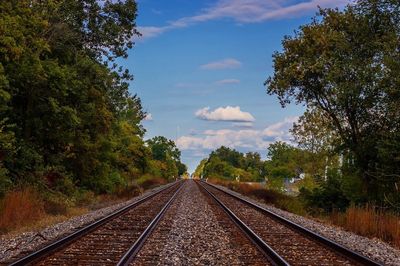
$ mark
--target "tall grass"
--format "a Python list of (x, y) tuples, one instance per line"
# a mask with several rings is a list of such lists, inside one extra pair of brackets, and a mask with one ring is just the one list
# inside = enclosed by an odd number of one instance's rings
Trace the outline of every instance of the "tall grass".
[(24, 188), (24, 189), (12, 191), (8, 192), (5, 196), (0, 202), (0, 231), (4, 232), (23, 226), (30, 224), (42, 218), (45, 214), (44, 208), (44, 204), (38, 193), (34, 189), (30, 188)]
[(330, 216), (330, 221), (348, 230), (367, 237), (375, 237), (390, 243), (400, 248), (400, 216), (396, 214), (368, 205), (363, 207), (351, 206), (343, 213), (333, 212)]

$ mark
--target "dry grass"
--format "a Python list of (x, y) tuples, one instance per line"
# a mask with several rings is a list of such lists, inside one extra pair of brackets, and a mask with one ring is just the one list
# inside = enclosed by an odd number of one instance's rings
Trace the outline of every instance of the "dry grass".
[(154, 178), (150, 180), (147, 180), (139, 186), (133, 186), (113, 194), (96, 195), (92, 192), (88, 191), (83, 193), (79, 198), (77, 198), (74, 204), (67, 204), (64, 198), (54, 196), (45, 198), (41, 197), (39, 193), (32, 188), (26, 188), (18, 190), (10, 191), (6, 194), (4, 198), (0, 199), (0, 234), (13, 235), (28, 231), (38, 230), (57, 223), (62, 222), (76, 216), (82, 215), (90, 211), (110, 206), (125, 201), (141, 194), (146, 190), (166, 183), (166, 180), (159, 178)]
[(330, 217), (331, 222), (348, 230), (367, 237), (375, 237), (390, 243), (400, 248), (400, 216), (389, 212), (384, 211), (368, 205), (364, 207), (359, 207), (353, 206), (349, 207), (345, 213), (332, 213)]
[(0, 203), (0, 231), (3, 232), (7, 231), (30, 224), (42, 218), (45, 214), (44, 208), (44, 204), (38, 193), (34, 189), (30, 188), (26, 188), (19, 190), (11, 191), (7, 193)]

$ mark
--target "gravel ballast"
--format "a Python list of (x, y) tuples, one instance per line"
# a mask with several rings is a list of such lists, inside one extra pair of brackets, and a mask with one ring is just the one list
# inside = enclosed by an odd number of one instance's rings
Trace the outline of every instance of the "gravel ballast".
[(127, 201), (93, 211), (80, 216), (78, 216), (57, 224), (49, 226), (41, 230), (25, 232), (17, 235), (6, 235), (0, 236), (0, 264), (3, 264), (20, 257), (26, 254), (28, 254), (45, 246), (52, 242), (80, 229), (87, 225), (108, 215), (115, 211), (124, 207), (144, 197), (153, 192), (163, 188), (168, 185), (164, 185), (147, 191), (141, 195), (133, 198)]
[(206, 195), (193, 181), (190, 180), (185, 183), (183, 188), (151, 235), (147, 240), (135, 259), (133, 265), (269, 265), (263, 255), (232, 221), (210, 196)]
[(378, 239), (372, 239), (358, 235), (335, 226), (324, 224), (308, 218), (300, 216), (260, 202), (251, 198), (231, 190), (223, 186), (217, 185), (220, 188), (242, 197), (281, 216), (312, 231), (336, 242), (369, 258), (385, 265), (400, 265), (400, 250), (395, 248), (384, 242)]

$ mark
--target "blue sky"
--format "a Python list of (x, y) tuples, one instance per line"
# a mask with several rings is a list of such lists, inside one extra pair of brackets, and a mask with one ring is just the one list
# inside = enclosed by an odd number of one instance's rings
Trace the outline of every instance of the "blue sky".
[(295, 105), (282, 109), (276, 97), (267, 95), (263, 82), (273, 73), (272, 56), (274, 52), (281, 50), (281, 41), (285, 35), (291, 35), (300, 25), (308, 23), (317, 10), (317, 6), (328, 7), (342, 7), (349, 1), (345, 0), (208, 0), (197, 1), (180, 0), (138, 0), (139, 14), (137, 21), (142, 37), (136, 40), (136, 45), (129, 52), (129, 58), (121, 63), (136, 76), (130, 87), (131, 92), (139, 95), (142, 100), (144, 108), (149, 114), (148, 120), (143, 122), (147, 131), (146, 138), (162, 135), (175, 141), (182, 152), (182, 159), (191, 173), (202, 158), (206, 157), (210, 151), (224, 145), (242, 151), (258, 151), (264, 158), (269, 144), (277, 140), (289, 141), (290, 137), (288, 130), (296, 119), (304, 111), (304, 107)]

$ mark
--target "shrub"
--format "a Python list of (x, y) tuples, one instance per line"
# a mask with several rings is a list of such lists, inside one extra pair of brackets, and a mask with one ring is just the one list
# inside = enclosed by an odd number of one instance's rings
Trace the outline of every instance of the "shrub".
[(12, 183), (11, 179), (7, 176), (8, 174), (8, 173), (7, 169), (3, 168), (0, 161), (0, 198), (4, 196), (6, 192), (7, 192), (12, 185)]
[(266, 203), (274, 205), (277, 207), (287, 211), (301, 215), (305, 215), (306, 213), (305, 207), (303, 203), (299, 198), (283, 194), (275, 190), (269, 190), (262, 187), (261, 184), (250, 184), (224, 181), (213, 179), (210, 181), (215, 184), (222, 185), (241, 194), (260, 200)]
[(307, 214), (306, 209), (303, 202), (293, 197), (289, 197), (285, 199), (279, 199), (275, 205), (279, 208), (296, 214), (304, 216)]
[(96, 196), (94, 192), (89, 190), (80, 190), (79, 194), (78, 192), (77, 195), (76, 200), (76, 204), (79, 206), (84, 206), (92, 204), (96, 201)]
[(168, 182), (164, 179), (162, 178), (151, 178), (146, 180), (142, 183), (140, 185), (144, 190), (156, 187), (167, 183)]
[(72, 178), (64, 176), (58, 179), (54, 182), (54, 189), (68, 196), (70, 196), (74, 195), (77, 190), (77, 188), (72, 180)]
[(300, 188), (300, 198), (305, 201), (310, 212), (315, 213), (322, 212), (329, 213), (335, 210), (339, 210), (344, 211), (349, 206), (350, 202), (342, 190), (340, 181), (335, 177), (328, 177), (327, 181), (323, 183), (320, 187), (315, 188), (311, 190), (304, 188)]
[(66, 203), (62, 200), (53, 198), (45, 201), (44, 208), (44, 209), (47, 214), (56, 215), (65, 215), (68, 211), (68, 207)]
[(115, 195), (120, 198), (131, 198), (140, 195), (142, 192), (144, 190), (135, 183), (132, 183), (132, 184), (125, 186), (125, 187), (118, 190)]

